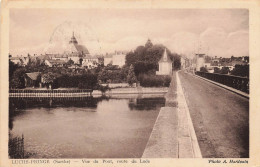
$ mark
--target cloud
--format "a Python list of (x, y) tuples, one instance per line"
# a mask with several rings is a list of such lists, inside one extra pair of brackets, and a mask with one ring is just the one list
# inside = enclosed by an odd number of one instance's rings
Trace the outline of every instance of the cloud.
[[(208, 54), (214, 56), (230, 57), (232, 55), (237, 56), (244, 55), (248, 55), (248, 10), (236, 9), (229, 10), (207, 9), (167, 9), (169, 10), (161, 9), (92, 9), (86, 10), (44, 9), (28, 9), (24, 10), (12, 10), (10, 17), (10, 53), (21, 54), (20, 51), (32, 53), (35, 52), (39, 53), (44, 47), (48, 49), (54, 47), (53, 43), (60, 47), (68, 43), (71, 37), (73, 30), (79, 43), (85, 45), (92, 54), (97, 54), (109, 52), (113, 52), (116, 50), (133, 50), (140, 45), (144, 45), (149, 37), (154, 44), (162, 43), (174, 52), (191, 56), (194, 52), (198, 52), (199, 44), (201, 49), (200, 51)], [(47, 44), (50, 40), (51, 44)]]
[(248, 37), (249, 35), (247, 31), (243, 30), (235, 31), (236, 32), (227, 33), (223, 28), (217, 27), (208, 27), (206, 30), (199, 34), (183, 31), (176, 33), (172, 36), (166, 41), (163, 43), (172, 51), (180, 54), (184, 54), (189, 57), (195, 56), (193, 54), (198, 52), (207, 54), (211, 56), (231, 57), (232, 55), (237, 56), (244, 56), (249, 55), (248, 44)]
[(248, 32), (244, 31), (235, 31), (237, 32), (230, 33), (227, 38), (227, 44), (229, 47), (230, 48), (226, 51), (226, 55), (247, 56), (249, 55), (249, 36)]

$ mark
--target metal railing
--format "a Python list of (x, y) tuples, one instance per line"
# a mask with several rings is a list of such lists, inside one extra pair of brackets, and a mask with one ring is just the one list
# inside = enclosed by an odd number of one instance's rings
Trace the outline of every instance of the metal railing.
[(194, 73), (197, 75), (205, 78), (222, 84), (233, 88), (244, 92), (249, 93), (249, 78), (245, 77), (236, 76), (223, 74), (210, 73), (197, 71), (197, 72)]
[(73, 90), (65, 89), (64, 90), (60, 89), (44, 90), (34, 89), (9, 89), (9, 96), (12, 97), (62, 97), (85, 96), (91, 96), (93, 91), (92, 89), (77, 89)]

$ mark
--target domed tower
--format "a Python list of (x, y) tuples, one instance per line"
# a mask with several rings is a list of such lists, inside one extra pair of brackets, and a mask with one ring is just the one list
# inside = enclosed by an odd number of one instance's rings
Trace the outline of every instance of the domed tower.
[(73, 33), (73, 37), (72, 35), (70, 42), (69, 40), (69, 44), (73, 44), (71, 43), (75, 44), (79, 44), (78, 43), (74, 35), (74, 31)]
[(153, 46), (153, 45), (150, 39), (148, 39), (145, 45), (146, 48), (149, 48)]

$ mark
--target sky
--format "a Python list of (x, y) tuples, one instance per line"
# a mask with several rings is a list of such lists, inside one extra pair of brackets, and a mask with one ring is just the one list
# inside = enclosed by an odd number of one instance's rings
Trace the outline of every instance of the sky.
[(148, 38), (155, 44), (163, 44), (173, 52), (191, 57), (195, 53), (204, 53), (213, 56), (223, 57), (240, 56), (249, 56), (249, 12), (245, 9), (12, 9), (10, 12), (10, 52), (13, 56), (31, 54), (41, 54), (54, 52), (58, 52), (66, 47), (71, 37), (73, 32), (79, 43), (86, 46), (92, 55), (99, 54), (111, 53), (115, 51), (129, 51), (134, 50), (137, 46), (145, 44)]

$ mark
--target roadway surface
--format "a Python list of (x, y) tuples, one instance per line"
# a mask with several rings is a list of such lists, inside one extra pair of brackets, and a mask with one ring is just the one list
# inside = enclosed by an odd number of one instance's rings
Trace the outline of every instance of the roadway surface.
[(203, 158), (245, 158), (249, 156), (249, 99), (243, 97), (206, 81), (184, 72), (182, 70), (179, 74), (180, 79), (188, 106), (195, 131), (199, 144)]

